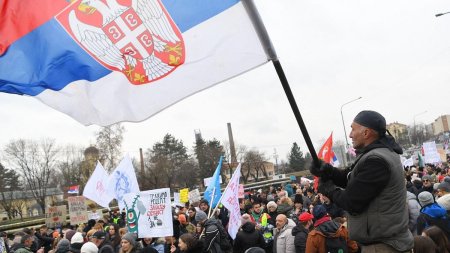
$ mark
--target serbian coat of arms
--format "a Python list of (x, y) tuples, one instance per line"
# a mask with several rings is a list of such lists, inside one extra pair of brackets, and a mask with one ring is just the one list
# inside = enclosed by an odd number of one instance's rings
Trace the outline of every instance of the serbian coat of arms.
[(168, 75), (184, 62), (185, 56), (185, 48), (181, 33), (160, 0), (76, 0), (69, 7), (56, 16), (58, 20), (75, 40), (92, 56), (105, 67), (114, 71), (119, 71), (126, 75), (130, 83), (137, 85), (145, 84), (162, 78)]

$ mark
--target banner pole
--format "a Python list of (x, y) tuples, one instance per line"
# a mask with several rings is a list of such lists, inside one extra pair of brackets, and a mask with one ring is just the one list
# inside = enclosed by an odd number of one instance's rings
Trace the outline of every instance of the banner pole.
[(271, 42), (270, 38), (259, 14), (254, 4), (253, 0), (241, 0), (242, 3), (246, 10), (257, 33), (261, 43), (269, 60), (271, 60), (273, 63), (290, 105), (301, 131), (309, 151), (314, 162), (317, 166), (319, 164), (319, 160), (311, 140), (305, 124), (303, 120), (295, 100), (284, 72), (280, 62), (279, 61), (275, 50)]

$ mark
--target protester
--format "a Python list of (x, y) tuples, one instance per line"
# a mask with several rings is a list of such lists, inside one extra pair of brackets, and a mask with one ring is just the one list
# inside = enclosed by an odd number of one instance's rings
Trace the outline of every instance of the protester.
[(447, 216), (446, 210), (434, 202), (433, 196), (427, 191), (425, 191), (420, 193), (418, 197), (420, 205), (423, 206), (417, 219), (417, 234), (421, 234), (426, 227), (435, 225), (442, 229), (449, 239), (450, 237), (450, 220)]
[(426, 191), (431, 193), (431, 195), (434, 191), (433, 184), (434, 183), (433, 178), (429, 175), (424, 175), (422, 178), (422, 183), (423, 183), (422, 187), (419, 191), (419, 195), (422, 192)]
[(170, 250), (171, 253), (179, 253), (177, 252), (186, 253), (201, 253), (204, 247), (201, 241), (200, 241), (191, 234), (184, 234), (180, 236), (178, 244), (179, 248), (177, 249), (173, 244)]
[(443, 182), (440, 183), (437, 189), (438, 189), (438, 193), (437, 193), (439, 197), (436, 202), (448, 212), (446, 213), (450, 213), (450, 177), (445, 177), (443, 181)]
[[(131, 233), (127, 233), (123, 236), (122, 236), (120, 253), (134, 253), (138, 252), (137, 247), (137, 243), (135, 235)], [(83, 253), (82, 251), (81, 253)]]
[(283, 214), (279, 214), (276, 218), (276, 227), (274, 230), (274, 253), (295, 253), (294, 237), (292, 234), (292, 229), (297, 225), (293, 221), (289, 219)]
[(98, 249), (96, 245), (95, 244), (91, 242), (88, 242), (84, 244), (81, 248), (80, 253), (98, 253)]
[(115, 253), (115, 249), (113, 247), (106, 239), (106, 233), (102, 231), (96, 231), (92, 236), (91, 241), (99, 248), (98, 253)]
[(55, 250), (53, 251), (56, 253), (68, 253), (70, 250), (70, 241), (67, 239), (61, 239), (57, 245)]
[(26, 234), (21, 237), (20, 245), (17, 246), (14, 252), (17, 253), (33, 253), (30, 248), (33, 243), (34, 238), (30, 235)]
[(409, 220), (408, 226), (410, 230), (413, 235), (417, 235), (417, 220), (420, 214), (421, 207), (417, 200), (415, 195), (408, 191), (406, 192), (407, 196), (407, 197)]
[(256, 201), (252, 203), (252, 211), (250, 215), (251, 221), (252, 223), (260, 225), (261, 223), (261, 221), (263, 214), (264, 213), (262, 208), (261, 207), (261, 203)]
[(42, 225), (39, 230), (40, 231), (35, 233), (35, 234), (39, 241), (39, 246), (44, 248), (44, 252), (47, 253), (51, 250), (53, 241), (55, 239), (47, 234), (48, 230), (48, 229), (46, 225)]
[[(84, 240), (82, 234), (83, 233), (77, 232), (72, 236), (70, 243), (71, 241), (70, 247), (70, 249), (69, 247), (71, 253), (80, 253), (81, 247), (82, 247), (84, 243)], [(98, 252), (98, 249), (97, 250)]]
[(270, 218), (268, 219), (268, 223), (275, 227), (276, 224), (276, 216), (278, 215), (277, 210), (277, 204), (273, 201), (269, 201), (266, 206), (267, 206), (268, 214)]
[[(358, 248), (356, 242), (349, 239), (347, 229), (339, 223), (333, 221), (327, 213), (326, 208), (322, 205), (316, 205), (313, 210), (313, 215), (315, 219), (314, 228), (309, 234), (306, 243), (306, 252), (314, 252), (321, 253), (342, 251), (343, 252), (357, 252)], [(333, 249), (328, 248), (331, 247), (326, 243), (328, 240), (332, 240), (336, 242)]]
[(121, 239), (121, 238), (119, 234), (119, 228), (118, 224), (114, 223), (111, 223), (106, 230), (107, 236), (108, 241), (113, 248), (115, 253), (118, 253), (120, 249)]
[(200, 224), (203, 228), (202, 232), (200, 236), (200, 240), (202, 240), (204, 247), (204, 252), (219, 253), (223, 251), (220, 248), (220, 239), (219, 230), (217, 226), (217, 220), (213, 218), (213, 217), (209, 219), (207, 218), (207, 214), (201, 210), (198, 210), (195, 217), (197, 224)]
[(401, 148), (390, 134), (386, 134), (386, 121), (382, 115), (374, 111), (362, 111), (355, 118), (351, 126), (352, 130), (349, 136), (358, 155), (354, 164), (345, 170), (341, 170), (323, 162), (312, 164), (310, 170), (313, 175), (321, 177), (318, 191), (331, 199), (335, 203), (349, 213), (348, 223), (350, 238), (362, 244), (362, 251), (379, 249), (388, 252), (403, 252), (413, 249), (413, 237), (408, 227), (408, 211), (406, 203), (406, 190), (404, 182), (404, 170), (399, 155), (403, 153)]
[(195, 217), (196, 211), (197, 211), (195, 207), (190, 207), (188, 210), (188, 221), (195, 226), (198, 223), (195, 221)]
[(450, 248), (449, 241), (446, 235), (445, 234), (439, 227), (435, 226), (431, 226), (423, 231), (422, 235), (430, 237), (433, 240), (437, 247), (436, 253), (446, 253), (450, 252)]
[(413, 252), (416, 253), (436, 253), (437, 251), (437, 247), (433, 240), (430, 238), (426, 236), (414, 236), (414, 248)]
[(313, 220), (314, 216), (308, 212), (304, 212), (299, 215), (298, 220), (299, 221), (296, 226), (292, 229), (292, 234), (295, 238), (294, 237), (295, 252), (298, 253), (305, 253), (307, 237), (313, 224)]
[[(255, 229), (255, 223), (251, 220), (247, 219), (243, 216), (241, 220), (241, 228), (238, 232), (234, 241), (233, 249), (233, 253), (244, 253), (248, 249), (252, 247), (258, 247), (265, 248), (265, 243), (263, 235)], [(247, 216), (249, 214), (244, 214)]]

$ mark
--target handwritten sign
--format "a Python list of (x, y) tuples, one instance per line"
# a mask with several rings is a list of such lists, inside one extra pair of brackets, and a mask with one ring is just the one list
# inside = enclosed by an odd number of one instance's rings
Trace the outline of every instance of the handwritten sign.
[(64, 224), (66, 220), (67, 210), (65, 205), (60, 206), (46, 207), (45, 220), (46, 226), (50, 228), (60, 227)]
[(70, 218), (70, 223), (71, 225), (75, 225), (85, 223), (87, 223), (88, 219), (87, 206), (85, 201), (85, 197), (81, 196), (78, 196), (74, 197), (68, 197), (69, 212)]
[(170, 193), (170, 188), (164, 188), (162, 189), (151, 190), (138, 193), (131, 193), (124, 195), (124, 202), (126, 206), (128, 227), (129, 231), (138, 233), (138, 238), (173, 236), (173, 226)]
[(245, 198), (244, 191), (244, 186), (243, 184), (239, 184), (238, 194), (238, 198)]
[(193, 203), (198, 202), (201, 200), (201, 197), (200, 193), (198, 189), (193, 189), (195, 190), (190, 191), (188, 194), (189, 203)]

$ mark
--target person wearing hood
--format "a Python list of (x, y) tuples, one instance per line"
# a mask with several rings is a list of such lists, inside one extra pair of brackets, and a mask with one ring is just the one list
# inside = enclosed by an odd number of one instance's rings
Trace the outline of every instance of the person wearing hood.
[(324, 206), (322, 205), (316, 205), (313, 210), (313, 215), (316, 220), (314, 224), (314, 228), (309, 234), (306, 243), (306, 253), (325, 253), (329, 251), (327, 251), (326, 242), (327, 238), (342, 238), (342, 240), (345, 244), (346, 242), (347, 252), (358, 252), (358, 247), (356, 242), (349, 239), (347, 229), (339, 223), (335, 221), (331, 220), (330, 216), (328, 215)]
[(433, 195), (426, 191), (419, 193), (418, 198), (419, 202), (422, 207), (420, 211), (419, 217), (417, 219), (417, 233), (418, 235), (422, 234), (423, 230), (428, 227), (434, 225), (438, 227), (443, 230), (449, 240), (450, 240), (450, 220), (447, 214), (446, 210), (436, 203), (434, 202)]
[(417, 219), (420, 213), (420, 211), (421, 207), (417, 200), (416, 195), (413, 195), (415, 194), (408, 191), (407, 192), (407, 199), (409, 214), (409, 222), (408, 226), (410, 230), (413, 235), (417, 235)]
[(265, 241), (263, 235), (259, 231), (255, 229), (256, 224), (252, 222), (247, 218), (246, 220), (243, 215), (243, 219), (241, 219), (241, 223), (242, 223), (240, 231), (239, 230), (234, 241), (233, 249), (233, 253), (244, 253), (248, 249), (252, 247), (258, 247), (265, 248)]
[(292, 230), (296, 225), (292, 220), (287, 218), (287, 216), (283, 214), (279, 214), (276, 218), (276, 227), (274, 230), (274, 234), (273, 253), (295, 253), (294, 238), (292, 234)]
[(67, 239), (61, 239), (58, 243), (56, 248), (54, 252), (57, 253), (66, 253), (70, 251), (70, 241)]
[(355, 162), (349, 167), (343, 170), (336, 168), (329, 164), (318, 160), (312, 163), (309, 171), (314, 175), (320, 177), (318, 191), (349, 213), (348, 219), (349, 235), (351, 239), (356, 241), (362, 245), (362, 251), (404, 252), (412, 249), (414, 241), (408, 226), (408, 209), (406, 203), (406, 189), (404, 181), (404, 171), (399, 154), (403, 153), (402, 149), (386, 129), (386, 119), (376, 111), (362, 111), (356, 115), (351, 125), (352, 129), (349, 136), (352, 140), (353, 147), (356, 151), (357, 155)]

